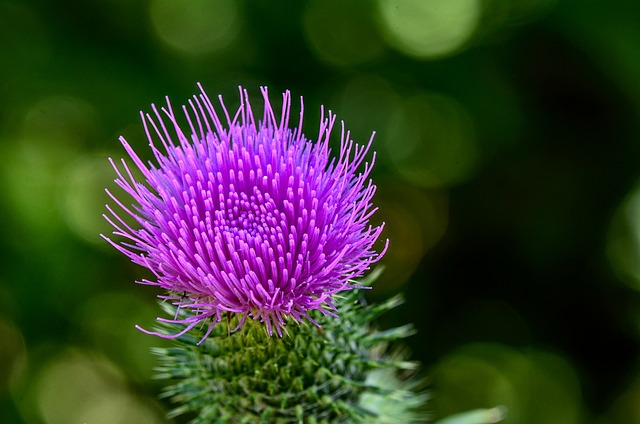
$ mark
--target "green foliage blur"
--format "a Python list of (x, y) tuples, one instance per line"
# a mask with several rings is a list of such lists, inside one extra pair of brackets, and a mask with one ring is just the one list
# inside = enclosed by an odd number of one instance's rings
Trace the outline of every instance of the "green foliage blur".
[(430, 405), (436, 419), (463, 411), (504, 405), (510, 413), (504, 423), (613, 424), (640, 423), (640, 2), (633, 0), (352, 0), (269, 1), (245, 0), (0, 0), (0, 359), (0, 423), (91, 424), (164, 423), (169, 404), (157, 397), (162, 388), (152, 378), (155, 362), (149, 348), (169, 344), (133, 329), (135, 324), (149, 327), (160, 313), (153, 289), (133, 282), (149, 276), (98, 237), (111, 231), (101, 216), (114, 176), (106, 158), (125, 156), (117, 138), (122, 134), (144, 157), (146, 142), (139, 114), (170, 96), (175, 107), (185, 103), (201, 82), (212, 99), (221, 93), (232, 108), (237, 104), (237, 86), (244, 85), (257, 101), (260, 85), (267, 85), (274, 101), (285, 88), (305, 98), (305, 134), (314, 137), (322, 103), (338, 114), (357, 141), (366, 142), (375, 129), (378, 220), (384, 221), (391, 248), (383, 261), (386, 270), (369, 297), (375, 302), (402, 291), (408, 303), (380, 321), (382, 326), (414, 322), (419, 333), (407, 341), (415, 359), (423, 362), (434, 393)]

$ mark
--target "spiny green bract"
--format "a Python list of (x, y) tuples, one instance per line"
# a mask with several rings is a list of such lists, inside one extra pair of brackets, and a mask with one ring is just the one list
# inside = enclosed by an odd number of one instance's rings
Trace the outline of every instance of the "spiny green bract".
[[(178, 405), (170, 412), (169, 417), (185, 414), (193, 424), (226, 423), (352, 423), (408, 423), (425, 421), (424, 405), (428, 397), (420, 388), (422, 380), (414, 376), (417, 363), (402, 360), (407, 354), (397, 349), (389, 351), (388, 344), (414, 333), (410, 325), (379, 331), (372, 328), (370, 322), (382, 313), (402, 303), (401, 297), (394, 297), (381, 304), (370, 306), (364, 304), (361, 291), (353, 290), (336, 302), (341, 318), (315, 316), (322, 328), (309, 324), (287, 327), (289, 335), (282, 338), (270, 337), (259, 322), (249, 320), (241, 330), (229, 334), (226, 325), (218, 325), (202, 344), (196, 345), (203, 335), (198, 331), (192, 331), (180, 337), (174, 347), (153, 350), (159, 357), (158, 378), (173, 381), (163, 394)], [(230, 318), (230, 328), (237, 324), (237, 318)], [(173, 325), (162, 330), (176, 332)]]

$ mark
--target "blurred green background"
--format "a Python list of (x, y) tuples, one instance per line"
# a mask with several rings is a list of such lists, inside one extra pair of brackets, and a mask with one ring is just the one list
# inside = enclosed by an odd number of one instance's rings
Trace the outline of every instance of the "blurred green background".
[(154, 289), (133, 284), (147, 275), (97, 236), (110, 231), (101, 217), (114, 176), (106, 158), (124, 156), (117, 138), (122, 134), (140, 151), (147, 146), (138, 113), (170, 95), (175, 106), (187, 101), (200, 81), (212, 98), (221, 93), (232, 107), (237, 104), (237, 85), (245, 86), (257, 101), (258, 86), (268, 85), (275, 103), (284, 88), (305, 97), (307, 135), (314, 137), (321, 103), (336, 112), (360, 142), (376, 131), (379, 220), (386, 220), (390, 249), (383, 261), (386, 271), (369, 297), (375, 301), (402, 290), (408, 302), (381, 325), (414, 321), (420, 333), (407, 341), (415, 359), (423, 361), (435, 394), (430, 406), (437, 418), (470, 409), (505, 404), (511, 413), (505, 423), (640, 423), (640, 3), (635, 0), (356, 0), (271, 1), (197, 0), (78, 0), (0, 1), (0, 381), (0, 423), (93, 424), (163, 423), (167, 404), (157, 398), (160, 386), (151, 379), (155, 359), (148, 350), (162, 341), (134, 330), (134, 323), (149, 326), (158, 314)]

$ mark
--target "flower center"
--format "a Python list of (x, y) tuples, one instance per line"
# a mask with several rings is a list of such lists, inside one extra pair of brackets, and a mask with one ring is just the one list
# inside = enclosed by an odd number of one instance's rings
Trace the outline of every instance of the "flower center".
[(275, 204), (268, 194), (263, 195), (257, 187), (254, 187), (253, 194), (249, 195), (243, 192), (232, 192), (221, 202), (220, 207), (216, 214), (215, 226), (219, 227), (224, 232), (233, 234), (234, 238), (239, 238), (245, 240), (255, 239), (257, 237), (264, 239), (273, 229), (278, 227), (279, 218), (279, 214), (276, 209)]

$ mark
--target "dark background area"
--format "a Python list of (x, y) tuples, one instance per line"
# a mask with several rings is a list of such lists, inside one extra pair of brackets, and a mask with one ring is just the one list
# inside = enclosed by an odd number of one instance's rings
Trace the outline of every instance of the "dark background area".
[(369, 296), (373, 302), (403, 291), (408, 302), (382, 320), (381, 326), (414, 322), (419, 333), (407, 341), (414, 359), (422, 361), (433, 391), (431, 406), (437, 418), (469, 409), (506, 405), (510, 414), (505, 423), (640, 423), (640, 124), (640, 3), (635, 1), (519, 0), (235, 1), (231, 0), (0, 1), (0, 384), (0, 423), (163, 423), (167, 404), (157, 398), (161, 386), (152, 379), (154, 360), (148, 349), (164, 342), (136, 331), (133, 324), (150, 324), (158, 314), (154, 290), (133, 283), (148, 274), (127, 261), (98, 236), (111, 231), (101, 217), (114, 176), (106, 158), (125, 156), (117, 137), (123, 134), (139, 152), (147, 145), (138, 112), (171, 97), (174, 107), (185, 103), (201, 82), (212, 99), (221, 93), (230, 107), (237, 105), (237, 86), (245, 86), (258, 104), (259, 86), (268, 85), (274, 104), (285, 89), (305, 98), (305, 134), (314, 137), (321, 104), (333, 110), (360, 143), (376, 130), (377, 221), (384, 221), (391, 248), (382, 262), (386, 269)]

